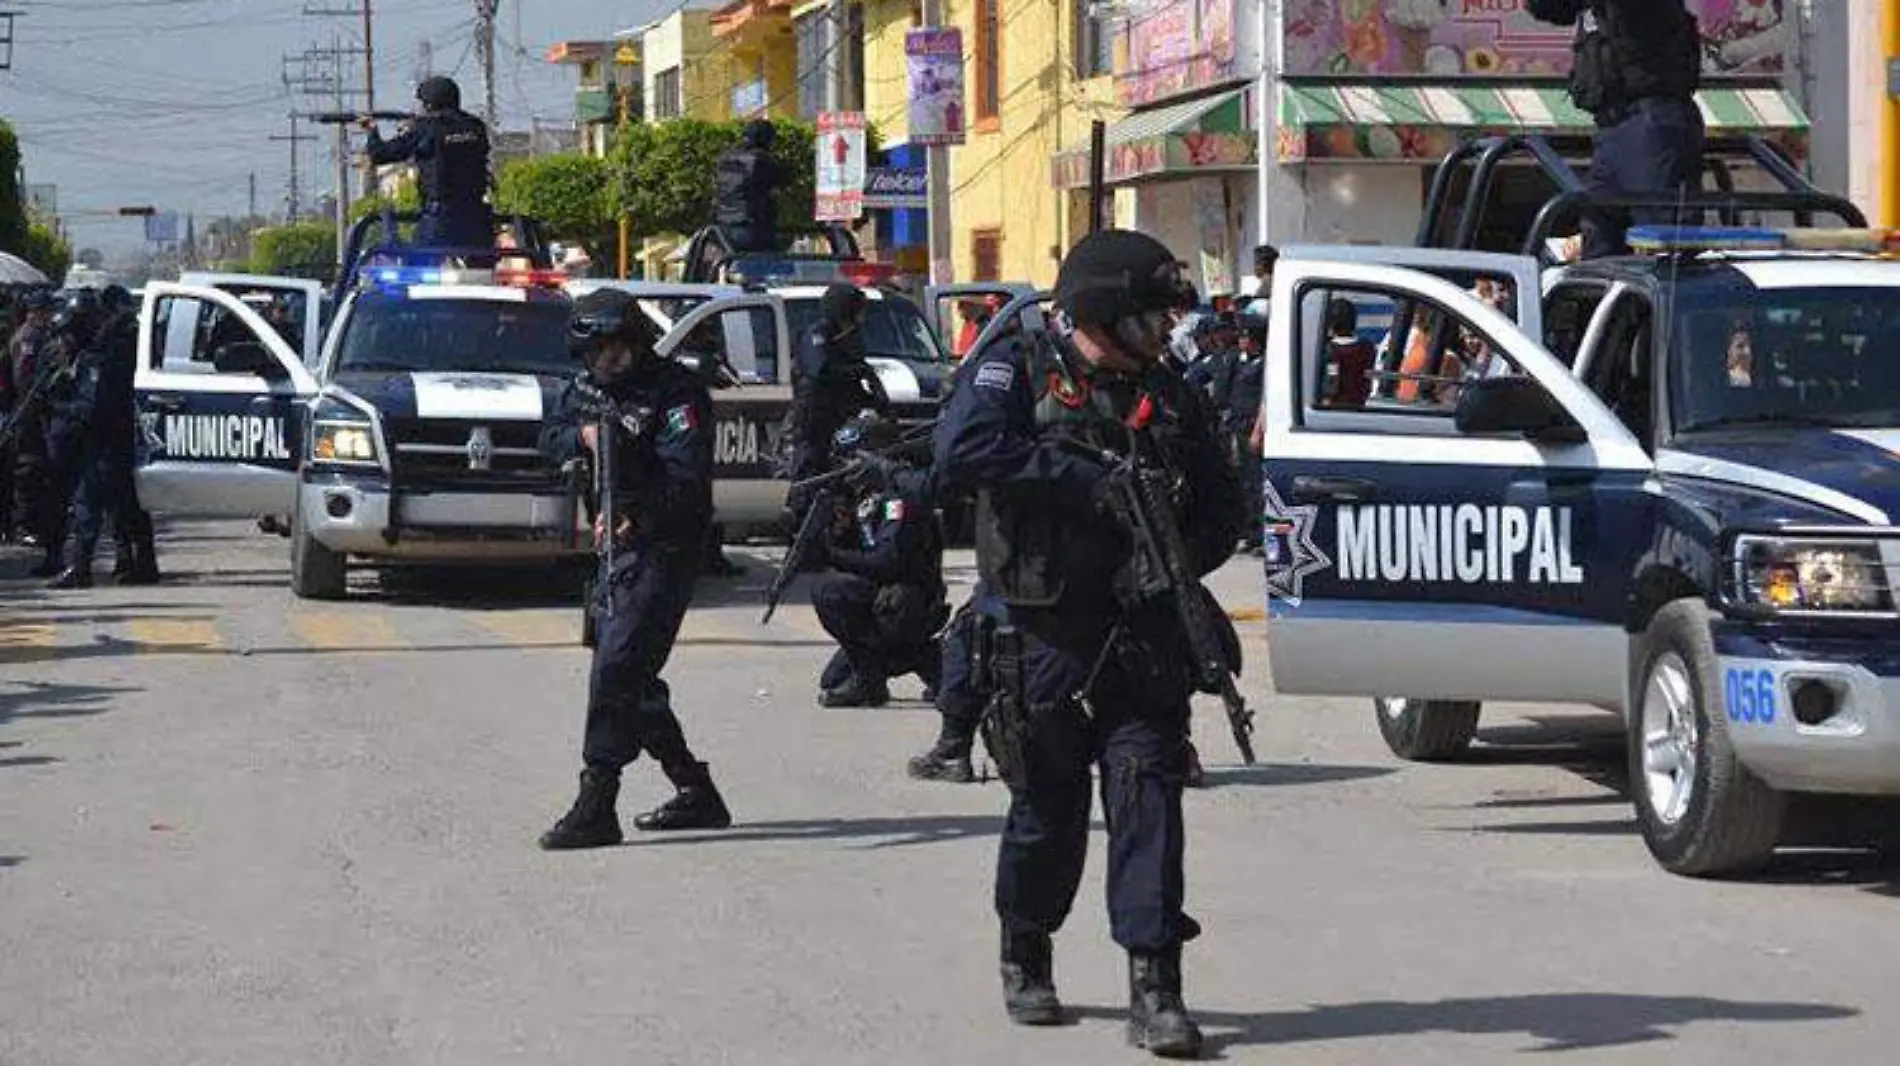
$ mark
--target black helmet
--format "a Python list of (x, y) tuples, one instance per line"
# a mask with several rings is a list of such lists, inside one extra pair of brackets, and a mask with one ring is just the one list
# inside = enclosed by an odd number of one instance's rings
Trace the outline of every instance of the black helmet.
[(90, 340), (96, 332), (102, 313), (102, 307), (98, 292), (90, 288), (81, 288), (70, 292), (54, 315), (50, 327), (56, 335), (69, 336), (81, 341)]
[(447, 77), (438, 75), (426, 78), (418, 86), (416, 93), (417, 100), (427, 108), (435, 110), (456, 110), (461, 106), (461, 95), (459, 87), (455, 81)]
[(637, 350), (651, 353), (662, 337), (655, 323), (644, 313), (631, 295), (619, 289), (601, 288), (583, 296), (574, 303), (569, 329), (570, 349), (585, 359), (607, 341), (618, 337)]
[(106, 287), (99, 293), (99, 302), (104, 313), (108, 315), (114, 315), (132, 310), (136, 304), (131, 292), (123, 286), (115, 284)]
[(59, 306), (60, 302), (55, 293), (43, 287), (31, 289), (23, 298), (22, 305), (26, 311), (49, 311)]
[(1055, 303), (1077, 325), (1112, 326), (1124, 318), (1162, 311), (1179, 310), (1191, 291), (1177, 260), (1163, 244), (1146, 234), (1123, 230), (1105, 230), (1087, 236), (1071, 250), (1060, 266), (1054, 296)]
[(871, 410), (864, 410), (849, 421), (833, 435), (833, 442), (835, 452), (842, 456), (849, 456), (861, 452), (874, 452), (888, 447), (897, 440), (899, 435), (896, 423)]
[(820, 311), (827, 334), (836, 334), (839, 327), (856, 321), (868, 308), (868, 298), (856, 285), (840, 282), (827, 287), (820, 299)]

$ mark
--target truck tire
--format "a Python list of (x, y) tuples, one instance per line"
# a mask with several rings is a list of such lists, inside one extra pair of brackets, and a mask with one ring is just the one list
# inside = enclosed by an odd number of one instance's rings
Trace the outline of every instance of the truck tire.
[(1475, 735), (1481, 712), (1481, 703), (1473, 701), (1424, 700), (1393, 697), (1375, 699), (1375, 715), (1381, 735), (1394, 755), (1404, 760), (1418, 762), (1440, 762), (1457, 760), (1467, 751)]
[(1712, 877), (1750, 873), (1768, 862), (1782, 836), (1787, 810), (1786, 798), (1751, 773), (1738, 759), (1730, 739), (1726, 704), (1706, 608), (1699, 599), (1681, 599), (1662, 607), (1647, 626), (1636, 649), (1636, 688), (1628, 732), (1631, 788), (1639, 826), (1649, 851), (1666, 870), (1683, 876)]
[(294, 595), (301, 599), (322, 600), (343, 600), (347, 594), (347, 560), (343, 554), (331, 551), (320, 544), (305, 530), (299, 517), (293, 513), (291, 528), (291, 586)]

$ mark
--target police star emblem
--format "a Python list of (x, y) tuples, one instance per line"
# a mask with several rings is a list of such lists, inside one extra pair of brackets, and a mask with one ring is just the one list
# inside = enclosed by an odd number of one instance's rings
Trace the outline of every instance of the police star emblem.
[(1333, 562), (1318, 546), (1313, 538), (1318, 512), (1318, 506), (1289, 507), (1283, 500), (1270, 480), (1263, 480), (1263, 546), (1268, 597), (1284, 600), (1289, 606), (1298, 607), (1303, 600), (1303, 584), (1305, 577), (1329, 569)]

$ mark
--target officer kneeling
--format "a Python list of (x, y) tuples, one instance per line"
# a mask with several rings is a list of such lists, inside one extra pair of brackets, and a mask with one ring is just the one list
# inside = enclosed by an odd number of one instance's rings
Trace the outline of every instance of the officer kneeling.
[(1182, 792), (1189, 772), (1190, 653), (1175, 608), (1166, 595), (1139, 597), (1126, 526), (1108, 503), (1133, 471), (1103, 453), (1129, 455), (1137, 442), (1166, 457), (1179, 479), (1170, 481), (1194, 569), (1209, 573), (1231, 555), (1244, 520), (1238, 487), (1204, 398), (1160, 365), (1184, 284), (1169, 250), (1144, 234), (1109, 230), (1083, 239), (1061, 264), (1054, 300), (1073, 330), (993, 349), (968, 370), (935, 437), (939, 490), (978, 493), (978, 561), (984, 585), (1007, 604), (1009, 625), (994, 634), (991, 669), (998, 680), (983, 733), (1012, 794), (999, 855), (995, 899), (1002, 926), (1001, 967), (1007, 1013), (1019, 1025), (1057, 1024), (1063, 1013), (1054, 987), (1051, 938), (1070, 912), (1088, 847), (1092, 764), (1100, 766), (1108, 841), (1107, 891), (1111, 933), (1130, 957), (1130, 1040), (1159, 1056), (1195, 1056), (1203, 1041), (1181, 995), (1181, 948), (1201, 930), (1184, 911)]
[(678, 794), (634, 823), (642, 831), (726, 828), (732, 819), (705, 765), (690, 752), (660, 673), (672, 649), (698, 577), (712, 512), (713, 453), (711, 397), (697, 373), (654, 352), (659, 333), (629, 295), (611, 288), (577, 300), (569, 338), (589, 369), (565, 394), (542, 434), (541, 449), (556, 465), (600, 450), (604, 436), (612, 436), (615, 513), (599, 515), (596, 537), (613, 537), (614, 561), (603, 590), (590, 678), (579, 793), (572, 807), (539, 841), (550, 850), (612, 845), (623, 839), (615, 808), (621, 771), (644, 751), (656, 759)]
[(889, 703), (888, 679), (915, 672), (934, 695), (943, 656), (936, 635), (949, 617), (942, 571), (943, 548), (929, 491), (930, 473), (877, 453), (897, 439), (896, 426), (869, 412), (836, 433), (834, 448), (840, 459), (861, 464), (824, 548), (828, 564), (840, 573), (815, 584), (811, 598), (819, 620), (841, 649), (821, 680), (821, 702), (828, 707), (876, 707)]

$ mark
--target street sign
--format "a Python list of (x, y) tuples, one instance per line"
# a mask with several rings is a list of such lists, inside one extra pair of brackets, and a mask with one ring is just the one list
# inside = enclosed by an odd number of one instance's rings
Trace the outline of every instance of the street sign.
[(906, 33), (909, 101), (909, 143), (921, 146), (958, 145), (965, 143), (963, 50), (960, 30), (952, 27), (915, 29)]
[(825, 112), (818, 116), (815, 149), (816, 178), (815, 215), (817, 221), (855, 221), (863, 215), (866, 162), (865, 137), (865, 118), (862, 112)]
[(887, 167), (870, 167), (864, 189), (864, 206), (868, 209), (907, 209), (920, 210), (927, 209), (927, 175), (924, 170)]

